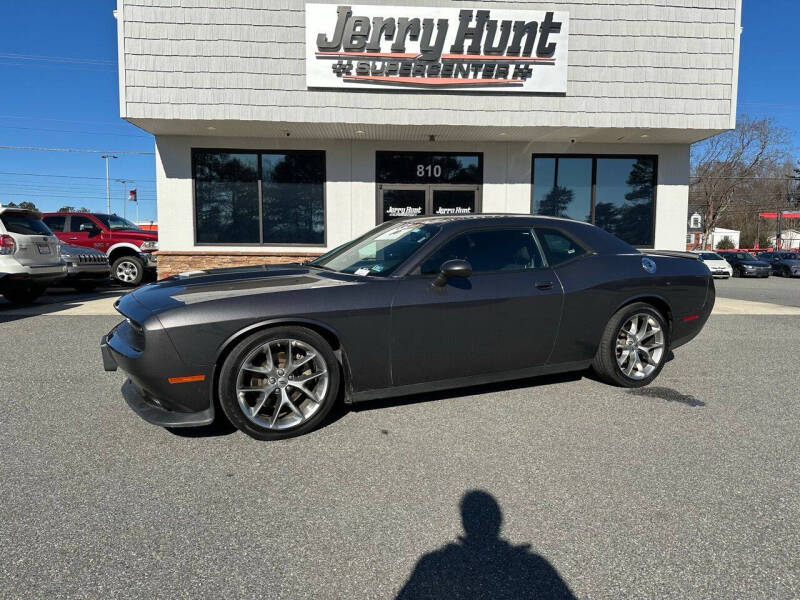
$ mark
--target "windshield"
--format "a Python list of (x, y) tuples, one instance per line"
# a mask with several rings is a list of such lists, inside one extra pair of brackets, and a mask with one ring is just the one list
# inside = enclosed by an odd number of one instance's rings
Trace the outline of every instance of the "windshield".
[(309, 263), (313, 266), (340, 272), (362, 275), (386, 276), (426, 243), (440, 230), (440, 226), (427, 224), (420, 225), (413, 222), (404, 222), (388, 227), (382, 228), (324, 255)]
[(700, 254), (700, 260), (704, 261), (709, 260), (723, 260), (722, 257), (715, 253), (706, 252)]
[(137, 231), (141, 229), (138, 226), (124, 218), (114, 215), (110, 215), (96, 214), (95, 217), (99, 219), (104, 225), (106, 227), (111, 230), (132, 230)]
[(11, 233), (29, 235), (45, 235), (49, 236), (53, 234), (40, 218), (35, 217), (25, 213), (11, 212), (4, 212), (0, 217), (7, 231)]

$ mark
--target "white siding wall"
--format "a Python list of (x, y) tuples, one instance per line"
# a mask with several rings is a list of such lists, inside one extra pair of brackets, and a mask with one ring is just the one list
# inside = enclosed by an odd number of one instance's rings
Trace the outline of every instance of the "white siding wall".
[[(531, 209), (531, 158), (533, 153), (654, 154), (659, 156), (656, 207), (655, 248), (680, 250), (685, 248), (686, 220), (688, 197), (688, 145), (559, 144), (489, 143), (446, 143), (424, 144), (348, 141), (168, 136), (156, 136), (156, 152), (160, 249), (166, 251), (194, 250), (193, 195), (191, 173), (191, 148), (212, 147), (267, 149), (313, 149), (326, 151), (327, 180), (325, 192), (327, 247), (332, 248), (361, 234), (376, 224), (375, 152), (379, 150), (440, 151), (482, 152), (484, 160), (483, 212), (529, 213)], [(219, 251), (265, 250), (290, 253), (303, 248), (283, 247), (202, 246), (208, 250)], [(320, 248), (305, 248), (309, 251), (320, 251)]]
[(380, 92), (361, 93), (309, 90), (305, 88), (303, 0), (118, 0), (121, 50), (121, 108), (123, 116), (133, 119), (239, 120), (284, 122), (470, 125), (485, 123), (501, 126), (623, 127), (722, 130), (730, 127), (735, 103), (739, 0), (567, 0), (500, 2), (492, 0), (369, 0), (375, 4), (428, 5), (567, 10), (570, 14), (568, 93), (564, 96), (504, 95)]

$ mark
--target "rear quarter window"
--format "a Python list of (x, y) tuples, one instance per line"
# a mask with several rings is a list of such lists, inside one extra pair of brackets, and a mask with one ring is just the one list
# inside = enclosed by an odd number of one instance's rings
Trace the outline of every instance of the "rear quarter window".
[(549, 266), (556, 266), (570, 260), (586, 254), (586, 250), (574, 240), (558, 230), (542, 228), (537, 228), (536, 233), (542, 246), (545, 256), (548, 262)]

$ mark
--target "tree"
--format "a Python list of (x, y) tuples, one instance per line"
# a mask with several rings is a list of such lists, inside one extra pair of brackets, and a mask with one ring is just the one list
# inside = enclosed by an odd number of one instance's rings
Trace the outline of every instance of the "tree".
[(717, 243), (716, 248), (722, 250), (728, 250), (736, 248), (734, 244), (730, 237), (725, 236)]
[(566, 209), (572, 202), (574, 194), (572, 190), (558, 185), (555, 185), (547, 195), (542, 199), (536, 213), (550, 216), (563, 217), (567, 216)]
[[(718, 226), (734, 204), (743, 211), (751, 210), (745, 202), (737, 202), (737, 197), (757, 179), (777, 165), (784, 163), (788, 154), (789, 136), (785, 129), (779, 127), (770, 119), (754, 119), (743, 115), (735, 129), (717, 135), (692, 147), (692, 179), (691, 190), (693, 203), (700, 205), (703, 214), (702, 225), (703, 229), (702, 246), (707, 249), (711, 231)], [(773, 196), (772, 201), (779, 200)]]
[(28, 210), (39, 212), (39, 210), (33, 202), (25, 201), (19, 203), (19, 207)]
[(58, 212), (75, 212), (75, 206), (66, 205), (61, 207), (58, 210)]

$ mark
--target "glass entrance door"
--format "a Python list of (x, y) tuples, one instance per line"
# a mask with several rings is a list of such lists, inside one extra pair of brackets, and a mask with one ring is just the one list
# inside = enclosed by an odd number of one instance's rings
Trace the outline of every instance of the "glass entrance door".
[(477, 212), (477, 187), (448, 186), (444, 187), (433, 187), (430, 191), (431, 199), (430, 213), (438, 215), (450, 215), (471, 214)]
[(379, 185), (379, 206), (378, 223), (393, 219), (425, 215), (449, 215), (470, 214), (480, 212), (480, 186), (450, 185), (398, 185)]

